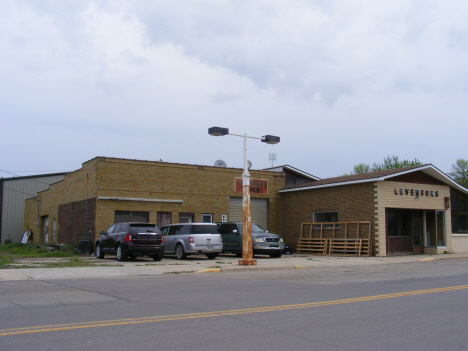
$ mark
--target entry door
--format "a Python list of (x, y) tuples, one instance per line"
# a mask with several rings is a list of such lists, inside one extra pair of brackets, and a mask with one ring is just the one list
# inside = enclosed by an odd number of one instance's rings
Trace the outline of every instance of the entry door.
[(44, 243), (48, 244), (48, 234), (49, 218), (48, 216), (44, 216), (43, 219), (43, 225), (44, 239)]
[(413, 254), (421, 254), (422, 252), (422, 239), (421, 235), (422, 229), (422, 223), (420, 219), (413, 219), (412, 224), (413, 247)]

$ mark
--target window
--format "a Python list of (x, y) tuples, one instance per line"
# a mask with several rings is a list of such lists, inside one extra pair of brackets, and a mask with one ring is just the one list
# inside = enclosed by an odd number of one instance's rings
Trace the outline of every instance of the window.
[(193, 222), (194, 214), (192, 213), (179, 213), (179, 223), (191, 223)]
[(138, 211), (115, 211), (115, 223), (126, 222), (148, 222), (148, 212)]
[[(338, 211), (325, 211), (321, 212), (314, 212), (313, 215), (313, 219), (314, 223), (323, 223), (338, 222)], [(325, 228), (330, 229), (334, 226), (331, 224), (327, 224), (322, 226)], [(313, 227), (316, 229), (320, 229), (320, 226), (317, 225)], [(338, 228), (338, 225), (335, 225), (335, 228)]]
[(201, 217), (201, 222), (206, 223), (212, 223), (213, 221), (212, 219), (213, 215), (211, 214), (202, 214)]
[(409, 237), (411, 232), (412, 224), (412, 214), (410, 210), (387, 209), (386, 216), (387, 214), (388, 236), (391, 237)]
[(168, 230), (168, 235), (174, 235), (178, 234), (179, 230), (180, 230), (181, 226), (170, 226)]
[(457, 228), (457, 232), (460, 233), (468, 233), (468, 214), (464, 213), (466, 214), (457, 214), (456, 218)]

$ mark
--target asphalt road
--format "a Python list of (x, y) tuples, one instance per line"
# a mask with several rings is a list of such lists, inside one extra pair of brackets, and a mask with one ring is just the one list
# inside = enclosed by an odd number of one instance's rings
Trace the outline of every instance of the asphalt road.
[(465, 329), (468, 324), (468, 260), (459, 259), (371, 266), (333, 267), (314, 269), (291, 270), (244, 271), (210, 274), (175, 274), (143, 277), (16, 281), (0, 282), (0, 350), (122, 350), (325, 350), (468, 350), (468, 336)]

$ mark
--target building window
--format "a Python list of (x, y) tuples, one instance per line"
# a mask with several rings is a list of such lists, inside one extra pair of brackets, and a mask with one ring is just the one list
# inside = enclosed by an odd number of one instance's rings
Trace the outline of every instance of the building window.
[(138, 211), (115, 211), (115, 223), (126, 222), (148, 222), (149, 215), (148, 212)]
[(390, 209), (387, 211), (388, 233), (388, 237), (409, 237), (411, 232), (412, 214), (410, 210), (404, 210)]
[(179, 213), (179, 223), (192, 223), (194, 220), (194, 214), (192, 213)]
[(457, 232), (460, 233), (468, 233), (468, 214), (466, 213), (462, 214), (457, 214)]
[[(313, 215), (313, 219), (314, 223), (323, 223), (338, 222), (338, 211), (325, 211), (321, 212), (314, 212)], [(325, 228), (329, 229), (333, 228), (333, 224), (324, 224), (323, 226), (324, 230)], [(313, 228), (318, 229), (321, 227), (317, 225)], [(338, 225), (335, 225), (335, 228), (338, 228)]]
[(213, 221), (213, 215), (211, 214), (202, 214), (201, 217), (201, 222), (206, 223), (212, 223)]

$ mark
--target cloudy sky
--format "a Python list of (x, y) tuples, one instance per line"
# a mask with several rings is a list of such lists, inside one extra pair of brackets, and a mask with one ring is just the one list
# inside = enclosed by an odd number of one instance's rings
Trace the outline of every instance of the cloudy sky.
[(355, 164), (381, 162), (388, 155), (430, 163), (447, 173), (458, 158), (468, 159), (468, 2), (464, 0), (400, 0), (222, 1), (123, 1), (51, 1), (0, 0), (0, 149), (0, 177), (77, 170), (83, 162), (98, 156), (209, 165), (222, 158), (229, 167), (243, 167), (243, 138), (231, 136), (213, 137), (206, 132), (212, 126), (228, 127), (232, 133), (260, 136), (267, 134), (281, 136), (280, 144), (270, 145), (249, 139), (249, 157), (255, 169), (270, 167), (269, 154), (276, 153), (275, 165), (288, 164), (322, 178), (335, 176), (351, 171)]

